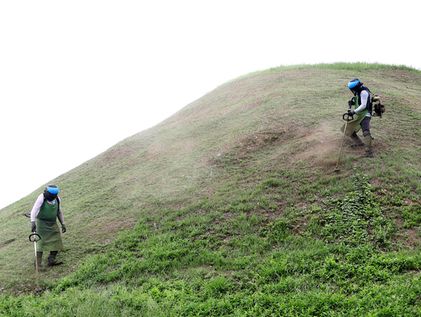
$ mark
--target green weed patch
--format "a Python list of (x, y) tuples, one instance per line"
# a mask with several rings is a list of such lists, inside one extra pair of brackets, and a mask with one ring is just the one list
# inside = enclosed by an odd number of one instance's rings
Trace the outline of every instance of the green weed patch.
[(353, 182), (354, 190), (342, 198), (336, 199), (329, 199), (322, 207), (316, 206), (312, 209), (313, 216), (309, 225), (311, 232), (328, 242), (335, 243), (342, 243), (356, 247), (368, 243), (380, 248), (385, 248), (389, 246), (395, 230), (392, 220), (388, 219), (383, 213), (378, 202), (376, 200), (372, 191), (372, 187), (366, 175), (356, 174), (353, 178)]

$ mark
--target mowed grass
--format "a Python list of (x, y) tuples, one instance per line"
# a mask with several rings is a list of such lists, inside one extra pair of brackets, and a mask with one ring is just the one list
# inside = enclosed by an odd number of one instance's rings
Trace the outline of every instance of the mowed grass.
[[(20, 214), (30, 208), (36, 193), (1, 211), (0, 241), (16, 240), (0, 248), (0, 284), (4, 289), (0, 299), (0, 315), (11, 316), (59, 315), (64, 316), (144, 316), (245, 316), (356, 315), (412, 316), (420, 314), (420, 160), (421, 72), (401, 67), (364, 64), (335, 64), (276, 68), (244, 76), (221, 86), (154, 128), (129, 138), (92, 160), (55, 180), (63, 189), (63, 206), (69, 231), (65, 236), (66, 251), (60, 256), (67, 264), (41, 274), (38, 287), (33, 274), (31, 245), (26, 240), (29, 222)], [(339, 129), (349, 93), (345, 87), (347, 80), (359, 76), (374, 92), (382, 95), (387, 108), (384, 118), (371, 120), (377, 159), (361, 159), (361, 152), (346, 147), (339, 174), (333, 173), (341, 138)], [(42, 295), (35, 295), (34, 289), (42, 289)]]

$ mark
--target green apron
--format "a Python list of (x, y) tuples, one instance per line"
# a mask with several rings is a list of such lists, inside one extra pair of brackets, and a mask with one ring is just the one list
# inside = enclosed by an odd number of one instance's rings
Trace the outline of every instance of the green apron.
[[(367, 108), (366, 110), (354, 115), (354, 119), (350, 121), (349, 121), (341, 127), (341, 131), (347, 136), (350, 137), (354, 132), (358, 132), (361, 128), (360, 124), (361, 122), (365, 117), (368, 112)], [(356, 106), (357, 108), (359, 104), (358, 100), (357, 99)], [(346, 125), (346, 131), (344, 131), (345, 127)]]
[(63, 247), (59, 228), (56, 220), (58, 213), (58, 205), (55, 200), (53, 205), (48, 202), (46, 200), (41, 207), (38, 215), (36, 220), (37, 232), (42, 238), (37, 243), (37, 252), (52, 251), (62, 251)]

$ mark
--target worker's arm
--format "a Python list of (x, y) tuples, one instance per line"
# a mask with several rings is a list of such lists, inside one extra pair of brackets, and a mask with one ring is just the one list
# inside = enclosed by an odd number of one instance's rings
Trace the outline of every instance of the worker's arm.
[[(60, 223), (62, 227), (62, 231), (64, 234), (67, 230), (64, 222), (64, 217), (61, 209), (60, 207), (57, 214), (57, 218), (58, 218)], [(60, 205), (61, 203), (61, 199), (58, 197), (56, 198), (60, 200)]]
[(30, 221), (33, 222), (35, 222), (36, 218), (38, 215), (41, 207), (44, 201), (44, 197), (43, 194), (40, 194), (35, 202), (31, 211), (30, 217)]
[[(61, 225), (65, 224), (64, 223), (64, 217), (61, 209), (60, 207), (57, 214), (57, 218), (59, 219)], [(58, 196), (57, 199), (60, 199)], [(60, 202), (61, 204), (61, 199)]]
[(367, 106), (367, 103), (369, 95), (367, 91), (366, 90), (362, 90), (360, 95), (361, 97), (361, 105), (357, 108), (356, 108), (354, 112), (357, 114), (365, 110)]

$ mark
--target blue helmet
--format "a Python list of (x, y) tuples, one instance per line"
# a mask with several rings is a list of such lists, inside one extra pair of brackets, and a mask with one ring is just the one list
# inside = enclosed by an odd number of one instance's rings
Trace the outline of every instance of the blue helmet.
[(356, 78), (348, 82), (348, 88), (351, 90), (353, 90), (363, 84), (361, 82), (359, 79)]
[(57, 194), (61, 191), (60, 190), (56, 185), (49, 185), (46, 187), (46, 191), (51, 194), (54, 195), (59, 195)]

